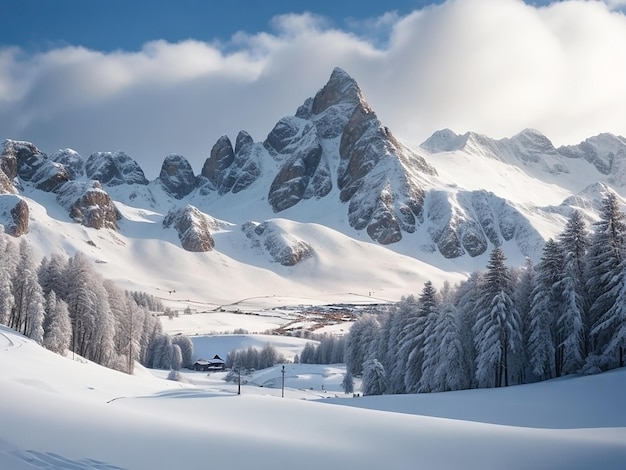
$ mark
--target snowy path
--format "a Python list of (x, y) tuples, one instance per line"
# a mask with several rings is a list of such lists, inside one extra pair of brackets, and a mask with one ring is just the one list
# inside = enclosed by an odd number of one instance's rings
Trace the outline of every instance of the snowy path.
[(15, 345), (11, 339), (7, 336), (1, 332), (0, 333), (0, 351), (5, 351), (12, 347), (16, 346)]

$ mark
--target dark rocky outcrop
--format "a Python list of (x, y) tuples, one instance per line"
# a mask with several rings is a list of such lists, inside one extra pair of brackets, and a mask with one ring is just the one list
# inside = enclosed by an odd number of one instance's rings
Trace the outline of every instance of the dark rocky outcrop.
[(90, 179), (99, 181), (103, 185), (114, 186), (126, 184), (139, 184), (144, 185), (148, 184), (143, 171), (136, 161), (122, 151), (114, 152), (98, 152), (91, 154), (85, 165), (86, 175)]
[(103, 190), (102, 185), (97, 181), (91, 181), (83, 182), (71, 181), (60, 187), (57, 193), (57, 200), (59, 204), (67, 209), (71, 218), (82, 225), (96, 229), (107, 228), (117, 230), (117, 221), (121, 219), (121, 215), (107, 192)]
[(231, 140), (226, 136), (222, 136), (212, 148), (210, 157), (206, 160), (200, 176), (207, 182), (202, 190), (203, 194), (209, 191), (216, 191), (221, 195), (231, 192), (237, 193), (246, 189), (260, 177), (261, 171), (260, 160), (263, 156), (264, 150), (261, 144), (254, 143), (250, 135), (244, 131), (240, 131), (236, 140), (235, 150), (233, 150)]
[(230, 139), (226, 136), (221, 136), (211, 149), (210, 156), (205, 162), (200, 175), (207, 178), (215, 190), (219, 190), (226, 176), (228, 170), (233, 163), (235, 158), (235, 154)]
[(187, 205), (187, 207), (171, 210), (163, 220), (163, 226), (166, 228), (172, 227), (177, 231), (179, 239), (183, 248), (187, 251), (194, 252), (207, 252), (213, 249), (215, 244), (210, 231), (211, 226), (215, 226), (215, 220), (199, 211), (195, 206)]
[(186, 196), (194, 190), (196, 185), (196, 179), (191, 166), (187, 159), (180, 155), (174, 154), (170, 154), (164, 159), (159, 176), (159, 179), (164, 188), (178, 200)]
[(19, 196), (12, 194), (4, 194), (0, 196), (0, 207), (4, 208), (0, 212), (0, 222), (4, 227), (4, 233), (5, 233), (14, 237), (18, 237), (28, 232), (29, 230), (29, 219), (30, 211), (27, 202)]

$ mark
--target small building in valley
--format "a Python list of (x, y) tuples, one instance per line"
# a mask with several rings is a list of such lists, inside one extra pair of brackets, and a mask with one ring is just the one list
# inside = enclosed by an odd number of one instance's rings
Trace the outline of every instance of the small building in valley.
[(192, 368), (197, 371), (221, 371), (225, 370), (225, 361), (216, 354), (212, 359), (204, 360), (206, 359), (199, 359), (194, 363)]

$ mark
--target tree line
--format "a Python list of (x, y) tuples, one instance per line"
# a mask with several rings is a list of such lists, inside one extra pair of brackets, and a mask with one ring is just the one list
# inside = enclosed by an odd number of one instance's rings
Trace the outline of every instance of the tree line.
[(23, 238), (18, 245), (5, 235), (0, 233), (0, 322), (29, 337), (54, 352), (64, 354), (69, 350), (99, 364), (132, 374), (135, 360), (149, 367), (164, 368), (179, 368), (190, 363), (193, 355), (193, 345), (188, 338), (179, 336), (172, 338), (162, 332), (161, 323), (147, 306), (159, 306), (161, 302), (147, 294), (124, 291), (95, 271), (93, 264), (85, 255), (79, 252), (67, 259), (58, 254), (45, 257), (38, 264), (28, 242)]
[(472, 273), (464, 282), (454, 286), (447, 284), (439, 291), (427, 281), (419, 295), (405, 296), (387, 313), (362, 317), (353, 326), (346, 340), (345, 357), (348, 374), (362, 376), (364, 392), (368, 394), (433, 392), (483, 387), (498, 387), (539, 381), (576, 373), (595, 373), (624, 366), (626, 343), (626, 224), (616, 196), (610, 192), (602, 201), (599, 219), (589, 231), (579, 210), (572, 212), (563, 230), (557, 237), (546, 242), (536, 267), (529, 259), (524, 267), (514, 269), (507, 267), (502, 249), (497, 246), (491, 253), (485, 271)]

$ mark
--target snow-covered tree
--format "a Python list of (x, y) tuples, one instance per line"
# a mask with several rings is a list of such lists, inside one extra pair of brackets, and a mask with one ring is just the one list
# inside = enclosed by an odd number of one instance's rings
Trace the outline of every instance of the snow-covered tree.
[(586, 342), (585, 319), (587, 314), (588, 304), (584, 275), (585, 271), (585, 258), (589, 243), (586, 227), (581, 215), (578, 211), (574, 211), (568, 220), (564, 230), (560, 235), (558, 241), (563, 257), (563, 266), (558, 282), (554, 285), (559, 299), (559, 314), (556, 325), (557, 336), (562, 340), (556, 344), (557, 362), (557, 369), (566, 374), (577, 372), (583, 364), (586, 353)]
[(189, 337), (184, 335), (177, 335), (171, 338), (174, 345), (178, 345), (181, 351), (182, 357), (182, 366), (188, 368), (193, 365), (194, 349), (193, 343)]
[(466, 371), (466, 376), (470, 378), (470, 382), (469, 387), (474, 388), (478, 386), (475, 376), (477, 353), (473, 330), (479, 310), (482, 304), (482, 294), (484, 282), (484, 274), (480, 272), (472, 272), (467, 280), (461, 283), (456, 290), (453, 297), (459, 324), (459, 336), (464, 354), (463, 360)]
[(404, 380), (408, 358), (413, 345), (408, 339), (414, 339), (410, 325), (415, 323), (418, 313), (417, 304), (417, 300), (412, 294), (401, 299), (392, 310), (390, 318), (387, 324), (389, 329), (387, 351), (385, 355), (386, 367), (386, 371), (388, 371), (388, 393), (406, 393), (405, 384)]
[(456, 309), (453, 304), (449, 302), (445, 302), (441, 308), (441, 313), (434, 336), (439, 340), (439, 360), (435, 372), (431, 386), (432, 391), (442, 391), (459, 390), (469, 388), (471, 381), (464, 358), (465, 352), (461, 339)]
[(477, 353), (476, 377), (480, 385), (484, 387), (493, 386), (508, 386), (511, 373), (509, 366), (511, 362), (511, 356), (519, 352), (521, 348), (521, 335), (519, 314), (514, 303), (511, 277), (508, 269), (505, 264), (505, 256), (500, 248), (496, 247), (491, 253), (485, 276), (485, 281), (483, 289), (484, 302), (480, 309), (473, 329)]
[(12, 285), (12, 276), (13, 264), (8, 255), (6, 250), (8, 243), (12, 243), (6, 239), (3, 227), (0, 225), (0, 324), (8, 325), (14, 304), (14, 299)]
[(178, 371), (182, 368), (183, 360), (180, 346), (177, 344), (172, 344), (170, 351), (170, 368), (173, 370)]
[(46, 304), (46, 313), (43, 325), (44, 332), (43, 341), (43, 345), (48, 349), (59, 354), (64, 354), (68, 349), (70, 344), (72, 332), (72, 326), (67, 305), (63, 300), (58, 299), (55, 292), (52, 289), (48, 294)]
[(599, 365), (609, 369), (617, 367), (623, 367), (625, 364), (626, 346), (626, 260), (623, 260), (620, 266), (619, 273), (613, 277), (607, 286), (608, 289), (605, 295), (609, 296), (615, 300), (602, 316), (597, 320), (595, 325), (591, 332), (592, 336), (599, 338), (607, 338), (606, 343), (600, 345)]
[(516, 356), (519, 362), (515, 367), (521, 372), (517, 382), (520, 383), (526, 383), (528, 373), (532, 373), (529, 368), (529, 364), (527, 346), (529, 344), (532, 302), (532, 295), (535, 284), (535, 270), (531, 258), (526, 258), (525, 265), (517, 271), (516, 277), (514, 276), (517, 280), (514, 291), (515, 302), (520, 316), (520, 325), (522, 340), (522, 347), (520, 353)]
[(345, 374), (341, 384), (343, 389), (346, 394), (349, 394), (354, 392), (354, 382), (352, 374), (348, 371), (347, 370)]
[(65, 299), (68, 294), (68, 289), (66, 273), (68, 263), (67, 259), (57, 253), (53, 253), (50, 258), (44, 257), (41, 261), (38, 270), (38, 279), (44, 293), (47, 296), (51, 290), (54, 290), (58, 298)]
[(550, 378), (558, 374), (555, 368), (556, 362), (556, 340), (555, 331), (556, 317), (559, 310), (559, 300), (554, 287), (559, 279), (562, 268), (563, 259), (560, 247), (553, 239), (549, 239), (544, 246), (543, 253), (540, 263), (536, 266), (534, 287), (532, 292), (528, 340), (526, 347), (529, 365), (534, 375), (541, 380)]
[(615, 279), (619, 277), (626, 247), (626, 218), (624, 213), (620, 210), (617, 196), (610, 191), (603, 201), (600, 213), (600, 220), (594, 224), (594, 232), (591, 238), (591, 245), (587, 255), (586, 287), (590, 295), (590, 305), (587, 323), (591, 330), (589, 345), (590, 352), (600, 356), (613, 334), (609, 325), (602, 319), (611, 308), (615, 305), (618, 292), (615, 288)]
[(366, 361), (363, 366), (362, 391), (364, 395), (381, 395), (385, 393), (386, 389), (386, 374), (383, 365), (375, 358), (371, 358)]
[(40, 343), (43, 341), (43, 322), (45, 314), (44, 306), (45, 300), (42, 290), (37, 277), (37, 267), (32, 250), (26, 239), (22, 239), (19, 246), (19, 261), (18, 261), (13, 282), (13, 295), (15, 302), (11, 316), (9, 320), (9, 326)]
[(379, 323), (373, 315), (364, 315), (353, 324), (348, 335), (346, 342), (346, 365), (348, 369), (354, 375), (360, 375), (363, 371), (363, 364), (369, 356), (370, 352), (376, 347), (375, 343), (379, 328)]
[[(421, 381), (422, 373), (424, 369), (424, 359), (427, 354), (431, 359), (436, 353), (436, 339), (431, 337), (438, 318), (438, 295), (431, 281), (427, 281), (424, 286), (418, 300), (417, 315), (414, 322), (408, 326), (411, 330), (407, 335), (407, 349), (411, 347), (407, 360), (405, 375), (405, 388), (408, 393), (415, 393), (422, 389), (426, 390), (428, 387), (427, 382), (431, 379), (428, 377), (425, 381)], [(427, 372), (431, 372), (432, 360), (427, 366)]]

